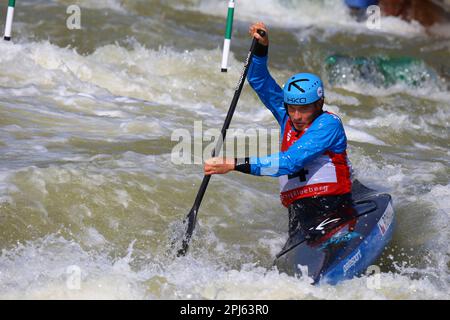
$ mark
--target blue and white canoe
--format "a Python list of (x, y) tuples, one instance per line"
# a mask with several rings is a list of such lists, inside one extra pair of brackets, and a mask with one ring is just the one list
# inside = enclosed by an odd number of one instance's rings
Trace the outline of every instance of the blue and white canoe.
[[(301, 229), (289, 239), (280, 253), (274, 263), (280, 272), (284, 272), (290, 275), (300, 275), (307, 270), (308, 276), (313, 279), (315, 284), (323, 283), (334, 284), (346, 279), (350, 279), (363, 273), (381, 254), (383, 250), (391, 240), (395, 226), (395, 214), (393, 209), (390, 194), (380, 193), (365, 186), (355, 179), (352, 189), (353, 204), (356, 212), (352, 219), (346, 219), (343, 223), (338, 223), (321, 235), (312, 237)], [(323, 220), (319, 225), (324, 225)]]

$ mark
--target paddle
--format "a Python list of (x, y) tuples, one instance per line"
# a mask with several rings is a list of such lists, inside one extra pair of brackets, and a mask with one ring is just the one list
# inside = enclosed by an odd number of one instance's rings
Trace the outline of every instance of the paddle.
[[(246, 78), (254, 51), (258, 40), (254, 37), (241, 75), (238, 83), (229, 109), (223, 126), (221, 132), (221, 136), (218, 140), (215, 148), (212, 152), (212, 157), (215, 157), (219, 153), (225, 139), (227, 129), (228, 129), (238, 101)], [(177, 251), (177, 256), (184, 256), (188, 250), (189, 242), (196, 224), (197, 214), (202, 200), (209, 182), (211, 175), (205, 175), (196, 197), (194, 204), (184, 221), (185, 225), (187, 220), (187, 224), (186, 233), (183, 239), (181, 248)], [(262, 30), (257, 30), (258, 34), (264, 37), (266, 32)]]

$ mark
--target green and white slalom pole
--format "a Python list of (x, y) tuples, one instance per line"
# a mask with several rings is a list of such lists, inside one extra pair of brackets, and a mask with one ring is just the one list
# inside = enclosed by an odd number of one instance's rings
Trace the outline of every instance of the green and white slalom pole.
[(7, 17), (5, 29), (4, 40), (9, 41), (11, 40), (11, 33), (13, 20), (15, 5), (15, 0), (9, 0), (7, 15)]
[(235, 1), (234, 0), (230, 0), (228, 4), (228, 11), (226, 29), (224, 42), (223, 53), (221, 69), (222, 72), (227, 72), (228, 66), (228, 60), (230, 48), (232, 31), (234, 14)]

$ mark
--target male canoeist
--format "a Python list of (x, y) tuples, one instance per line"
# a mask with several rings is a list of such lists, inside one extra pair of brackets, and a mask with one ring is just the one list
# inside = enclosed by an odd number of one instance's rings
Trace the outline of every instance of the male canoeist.
[[(257, 38), (258, 42), (248, 74), (248, 81), (266, 107), (271, 111), (281, 127), (282, 137), (281, 152), (264, 157), (255, 157), (242, 159), (214, 158), (205, 161), (204, 170), (206, 175), (227, 173), (234, 170), (253, 175), (279, 177), (281, 192), (281, 203), (289, 209), (289, 234), (293, 235), (300, 228), (308, 230), (316, 221), (331, 213), (336, 214), (353, 212), (351, 202), (351, 171), (346, 152), (347, 141), (343, 126), (339, 117), (323, 110), (324, 100), (324, 89), (321, 79), (316, 75), (308, 73), (299, 73), (289, 78), (282, 89), (271, 76), (267, 67), (269, 38), (267, 27), (259, 21), (250, 27), (250, 36)], [(258, 28), (267, 32), (263, 38), (257, 33)]]

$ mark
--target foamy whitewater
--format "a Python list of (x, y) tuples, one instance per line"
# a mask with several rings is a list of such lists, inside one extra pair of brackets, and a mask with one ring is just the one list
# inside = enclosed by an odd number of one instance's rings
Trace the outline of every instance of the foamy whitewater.
[[(17, 5), (12, 42), (0, 41), (0, 288), (0, 299), (449, 299), (449, 216), (450, 210), (449, 129), (450, 112), (449, 69), (450, 37), (441, 26), (439, 34), (431, 34), (421, 26), (394, 18), (382, 18), (380, 30), (371, 30), (362, 22), (355, 22), (345, 6), (337, 1), (293, 1), (287, 0), (237, 1), (229, 73), (220, 73), (221, 52), (228, 1), (208, 0), (162, 1), (145, 0), (103, 1), (28, 0)], [(271, 264), (287, 238), (287, 211), (279, 204), (277, 180), (234, 173), (212, 178), (203, 201), (188, 255), (176, 258), (170, 241), (184, 231), (182, 221), (191, 208), (203, 176), (201, 164), (174, 164), (171, 151), (179, 142), (176, 130), (194, 133), (194, 121), (202, 121), (203, 130), (221, 128), (251, 41), (246, 32), (251, 22), (260, 20), (269, 24), (271, 40), (269, 62), (271, 73), (281, 85), (290, 74), (302, 71), (320, 73), (326, 84), (326, 109), (338, 114), (344, 122), (355, 176), (367, 186), (391, 194), (398, 221), (393, 240), (375, 264), (381, 268), (381, 275), (367, 275), (332, 286), (313, 286), (308, 277), (294, 278), (278, 272)], [(277, 123), (246, 84), (231, 125), (233, 129), (278, 130)], [(356, 70), (347, 64), (357, 57), (392, 59), (405, 56), (420, 62), (391, 71), (405, 76), (385, 82), (387, 75), (379, 70)], [(76, 3), (81, 7), (81, 30), (66, 29), (67, 6)], [(328, 56), (342, 55), (331, 71), (326, 65)], [(6, 1), (0, 3), (1, 21), (5, 19)], [(192, 140), (201, 150), (201, 140)]]

